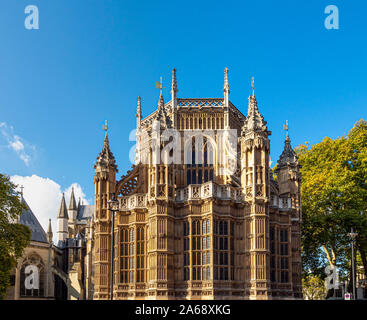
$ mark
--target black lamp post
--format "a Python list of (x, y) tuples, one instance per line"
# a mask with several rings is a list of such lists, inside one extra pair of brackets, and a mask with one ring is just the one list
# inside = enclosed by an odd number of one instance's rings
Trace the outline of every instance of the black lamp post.
[(119, 203), (117, 199), (116, 201), (115, 194), (112, 194), (112, 199), (108, 201), (108, 208), (111, 212), (112, 213), (111, 238), (111, 252), (110, 271), (110, 300), (113, 300), (113, 278), (114, 272), (113, 268), (114, 262), (114, 228), (115, 212), (118, 211), (118, 205)]
[(352, 280), (352, 289), (353, 287), (352, 298), (354, 300), (356, 300), (356, 293), (355, 274), (355, 265), (354, 250), (354, 246), (355, 240), (358, 234), (353, 231), (353, 228), (351, 228), (351, 232), (349, 233), (349, 237), (351, 241), (352, 257), (351, 266), (352, 264), (352, 276), (351, 274)]

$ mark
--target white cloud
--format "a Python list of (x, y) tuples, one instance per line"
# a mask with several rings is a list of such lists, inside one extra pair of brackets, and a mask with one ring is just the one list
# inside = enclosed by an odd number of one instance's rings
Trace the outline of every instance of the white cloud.
[(35, 147), (25, 142), (22, 138), (17, 135), (14, 134), (14, 130), (12, 126), (8, 126), (5, 122), (1, 122), (0, 125), (0, 132), (2, 136), (6, 141), (7, 143), (7, 147), (13, 150), (25, 164), (27, 166), (29, 166), (31, 159), (30, 151), (31, 152), (35, 152)]
[[(86, 196), (83, 191), (81, 186), (77, 183), (73, 183), (63, 192), (65, 193), (65, 197), (66, 199), (70, 199), (72, 188), (74, 188), (74, 193), (77, 204), (78, 204), (79, 198), (81, 201), (81, 203), (86, 205), (89, 204), (88, 200), (86, 200)], [(69, 202), (66, 203), (69, 205)]]
[(11, 142), (10, 145), (14, 150), (18, 152), (19, 151), (25, 150), (24, 149), (24, 144), (21, 142), (19, 137), (18, 136), (14, 136), (14, 142)]
[(45, 231), (47, 233), (49, 219), (51, 219), (54, 243), (57, 243), (57, 232), (58, 230), (57, 217), (62, 197), (64, 191), (67, 207), (69, 203), (72, 187), (74, 187), (74, 192), (77, 202), (80, 197), (83, 204), (88, 204), (81, 186), (77, 183), (73, 183), (63, 191), (60, 185), (56, 182), (48, 178), (44, 178), (36, 175), (28, 176), (21, 176), (15, 175), (10, 178), (12, 182), (18, 185), (18, 190), (23, 184), (24, 188), (23, 193), (24, 198), (30, 207)]

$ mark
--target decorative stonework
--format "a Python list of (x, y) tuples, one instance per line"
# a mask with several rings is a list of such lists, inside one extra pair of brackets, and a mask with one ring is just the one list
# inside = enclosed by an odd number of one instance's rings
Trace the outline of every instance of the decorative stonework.
[[(300, 225), (301, 219), (299, 165), (293, 161), (293, 165), (281, 167), (275, 182), (269, 167), (270, 135), (267, 124), (259, 110), (254, 92), (249, 98), (247, 118), (229, 100), (229, 88), (228, 69), (226, 69), (223, 90), (224, 98), (188, 99), (177, 98), (177, 87), (176, 70), (172, 71), (171, 101), (164, 103), (162, 93), (159, 98), (157, 110), (143, 120), (140, 97), (137, 108), (137, 142), (143, 133), (149, 135), (146, 144), (138, 147), (148, 151), (148, 163), (137, 162), (127, 174), (116, 181), (117, 168), (106, 137), (104, 146), (95, 166), (96, 207), (94, 220), (95, 228), (95, 285), (94, 298), (99, 299), (109, 299), (111, 213), (106, 207), (115, 192), (119, 203), (115, 226), (114, 265), (114, 299), (292, 299), (301, 297)], [(217, 162), (224, 154), (215, 154), (214, 163), (184, 164), (185, 155), (183, 151), (181, 164), (152, 163), (152, 127), (155, 120), (159, 120), (158, 127), (161, 133), (168, 128), (176, 129), (182, 135), (190, 130), (212, 130), (216, 136), (220, 130), (237, 129), (234, 146), (234, 158), (240, 166), (232, 174), (225, 173), (236, 161)], [(292, 150), (287, 140), (283, 158), (291, 160)], [(161, 143), (159, 152), (165, 147), (165, 143)]]

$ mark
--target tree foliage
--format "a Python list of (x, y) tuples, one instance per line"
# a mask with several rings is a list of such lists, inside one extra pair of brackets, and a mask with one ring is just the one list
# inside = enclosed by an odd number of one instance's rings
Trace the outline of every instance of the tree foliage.
[(350, 241), (348, 235), (352, 226), (358, 234), (356, 242), (364, 267), (365, 272), (367, 277), (367, 262), (366, 258), (367, 248), (367, 121), (359, 120), (347, 135), (336, 139), (324, 138), (323, 141), (310, 147), (308, 143), (299, 146), (296, 150), (301, 165), (302, 181), (301, 191), (303, 224), (302, 237), (302, 244), (303, 266), (305, 275), (311, 273), (320, 275), (324, 273), (323, 269), (327, 264), (336, 265), (341, 272), (347, 274), (350, 257)]
[(19, 198), (18, 194), (15, 190), (15, 185), (10, 182), (10, 178), (6, 175), (0, 174), (0, 299), (4, 298), (6, 290), (9, 285), (11, 269), (16, 265), (16, 261), (22, 254), (25, 247), (29, 244), (30, 240), (31, 232), (29, 228), (23, 225), (16, 223), (17, 219), (20, 215), (24, 206)]
[(308, 275), (302, 279), (302, 287), (304, 299), (309, 300), (324, 300), (326, 296), (327, 292), (327, 291), (324, 280), (319, 276), (315, 275)]

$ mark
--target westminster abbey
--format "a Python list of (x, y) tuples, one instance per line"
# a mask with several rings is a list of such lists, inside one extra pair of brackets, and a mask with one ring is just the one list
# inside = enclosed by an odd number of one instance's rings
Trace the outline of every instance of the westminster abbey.
[[(287, 134), (283, 151), (278, 161), (274, 175), (269, 166), (270, 132), (264, 119), (259, 110), (254, 89), (248, 100), (248, 111), (246, 116), (229, 101), (228, 68), (224, 72), (224, 98), (177, 98), (178, 89), (175, 68), (172, 73), (171, 100), (164, 103), (161, 83), (159, 83), (161, 91), (156, 111), (143, 119), (140, 96), (138, 100), (136, 118), (136, 158), (131, 170), (118, 179), (118, 170), (106, 133), (103, 147), (94, 166), (95, 201), (93, 223), (93, 294), (92, 299), (110, 299), (111, 282), (113, 287), (113, 299), (302, 299), (300, 229), (301, 231), (300, 174), (298, 161)], [(112, 225), (114, 215), (114, 243), (111, 251)], [(112, 198), (116, 208), (111, 209)], [(111, 265), (113, 276), (111, 280)]]

